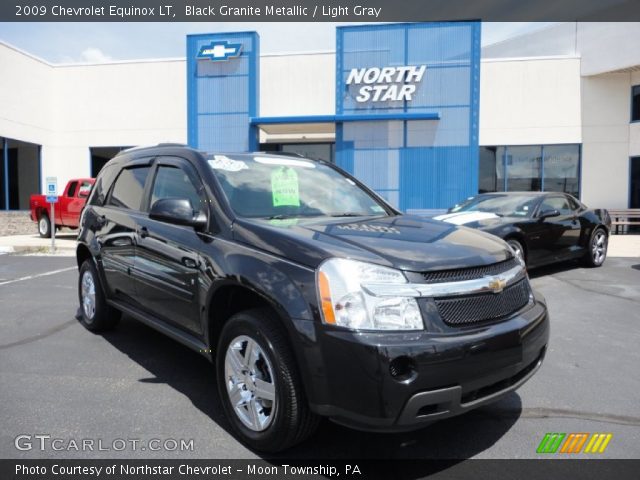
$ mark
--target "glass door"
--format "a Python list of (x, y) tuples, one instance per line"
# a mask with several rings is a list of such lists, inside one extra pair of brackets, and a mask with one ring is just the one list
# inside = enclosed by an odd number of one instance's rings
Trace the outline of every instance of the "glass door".
[(640, 208), (640, 157), (632, 157), (630, 160), (630, 191), (629, 208)]

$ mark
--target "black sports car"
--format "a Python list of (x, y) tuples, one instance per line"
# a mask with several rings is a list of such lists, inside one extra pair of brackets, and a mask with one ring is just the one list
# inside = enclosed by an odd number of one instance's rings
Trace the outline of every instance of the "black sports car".
[(572, 196), (564, 193), (530, 192), (502, 192), (477, 195), (451, 208), (447, 214), (435, 217), (435, 219), (479, 229), (498, 236), (506, 241), (517, 254), (523, 258), (529, 267), (535, 267), (554, 262), (571, 259), (582, 258), (588, 266), (597, 267), (602, 265), (606, 257), (611, 220), (606, 209), (590, 209)]

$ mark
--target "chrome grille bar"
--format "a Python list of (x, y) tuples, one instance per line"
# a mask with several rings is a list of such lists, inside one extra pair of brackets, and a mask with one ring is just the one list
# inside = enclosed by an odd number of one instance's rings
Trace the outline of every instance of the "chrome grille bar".
[(485, 293), (499, 293), (505, 288), (515, 283), (526, 276), (526, 271), (520, 264), (499, 275), (485, 276), (477, 279), (460, 281), (425, 284), (410, 283), (406, 284), (389, 284), (369, 283), (360, 285), (368, 294), (383, 297), (391, 296), (398, 297), (428, 297), (432, 298), (461, 296)]

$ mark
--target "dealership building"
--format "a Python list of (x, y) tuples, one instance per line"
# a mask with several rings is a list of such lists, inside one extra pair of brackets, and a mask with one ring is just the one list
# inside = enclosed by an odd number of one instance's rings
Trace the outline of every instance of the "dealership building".
[(482, 48), (479, 22), (431, 23), (356, 25), (336, 28), (336, 51), (260, 55), (260, 38), (256, 32), (216, 33), (186, 36), (186, 58), (63, 65), (51, 64), (3, 42), (0, 47), (0, 210), (27, 210), (30, 194), (43, 191), (46, 177), (56, 177), (59, 187), (72, 177), (95, 176), (105, 162), (123, 148), (167, 142), (185, 143), (210, 152), (282, 151), (328, 160), (350, 171), (403, 211), (421, 213), (446, 208), (478, 192), (527, 190), (562, 191), (574, 194), (590, 206), (612, 208), (640, 207), (640, 49), (636, 48), (640, 32), (639, 23), (562, 23)]

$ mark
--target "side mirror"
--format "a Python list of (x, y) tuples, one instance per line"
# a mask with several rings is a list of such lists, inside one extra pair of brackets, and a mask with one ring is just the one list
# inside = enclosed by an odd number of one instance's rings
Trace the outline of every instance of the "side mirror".
[(78, 192), (78, 198), (86, 198), (89, 196), (90, 192), (90, 190), (88, 189), (83, 189)]
[(548, 218), (560, 216), (560, 212), (558, 210), (554, 209), (547, 209), (549, 210), (544, 210), (539, 213), (538, 218), (541, 220)]
[(205, 214), (201, 212), (194, 212), (191, 203), (188, 199), (172, 198), (164, 198), (155, 202), (151, 208), (149, 216), (152, 219), (168, 223), (178, 225), (190, 226), (197, 230), (201, 230), (206, 227), (207, 222), (207, 218)]

